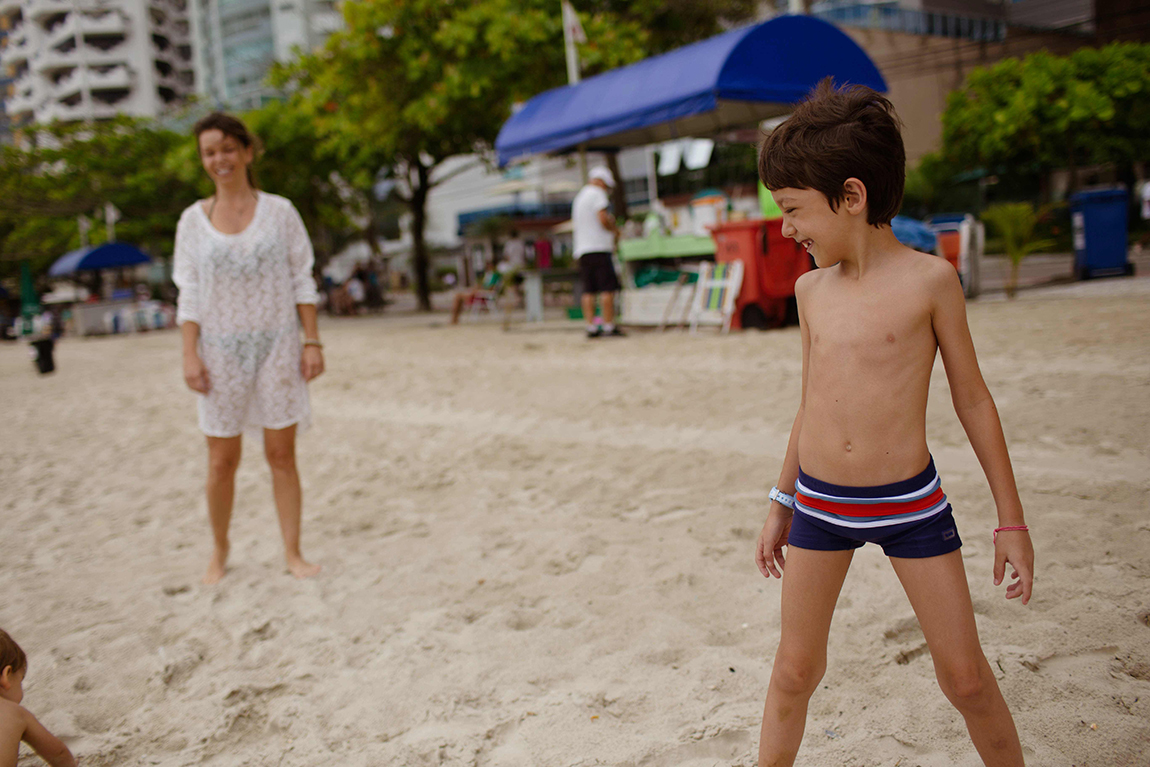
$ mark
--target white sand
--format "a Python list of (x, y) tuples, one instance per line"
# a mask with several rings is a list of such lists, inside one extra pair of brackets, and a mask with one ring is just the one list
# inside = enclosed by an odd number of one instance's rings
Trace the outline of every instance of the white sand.
[[(681, 767), (754, 764), (761, 708), (778, 633), (778, 585), (757, 575), (752, 552), (797, 403), (800, 369), (798, 330), (719, 336), (644, 335), (587, 344), (576, 331), (504, 332), (494, 325), (445, 327), (440, 319), (325, 321), (329, 372), (312, 386), (316, 427), (301, 440), (306, 553), (326, 567), (319, 580), (298, 583), (286, 574), (259, 441), (250, 441), (238, 481), (231, 572), (219, 588), (199, 585), (210, 547), (202, 488), (206, 454), (180, 372), (177, 334), (64, 341), (56, 375), (38, 379), (23, 347), (0, 346), (0, 621), (31, 655), (26, 704), (70, 743), (85, 765), (397, 765), (609, 765)], [(1150, 765), (1150, 280), (1137, 279), (1026, 293), (1016, 302), (974, 302), (969, 313), (983, 368), (1003, 417), (1039, 558), (1035, 598), (1027, 609), (991, 587), (992, 499), (952, 409), (940, 366), (929, 411), (931, 445), (958, 518), (984, 646), (1017, 720), (1030, 765)], [(800, 765), (935, 767), (979, 764), (959, 718), (940, 693), (913, 614), (881, 550), (869, 546), (857, 554), (837, 611), (826, 678), (812, 706)]]

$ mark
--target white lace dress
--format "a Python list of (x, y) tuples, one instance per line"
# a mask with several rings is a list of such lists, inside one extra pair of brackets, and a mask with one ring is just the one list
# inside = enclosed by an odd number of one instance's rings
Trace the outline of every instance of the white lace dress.
[(302, 430), (310, 424), (310, 407), (306, 384), (300, 371), (301, 351), (297, 304), (315, 304), (318, 297), (312, 271), (315, 256), (303, 221), (290, 201), (280, 196), (259, 192), (255, 211), (248, 227), (238, 234), (222, 234), (210, 222), (200, 202), (186, 209), (179, 220), (175, 242), (173, 278), (179, 289), (177, 322), (195, 321), (200, 327), (199, 350), (209, 376), (210, 391), (198, 398), (199, 426), (207, 436), (231, 437), (253, 428), (281, 429), (297, 423)]

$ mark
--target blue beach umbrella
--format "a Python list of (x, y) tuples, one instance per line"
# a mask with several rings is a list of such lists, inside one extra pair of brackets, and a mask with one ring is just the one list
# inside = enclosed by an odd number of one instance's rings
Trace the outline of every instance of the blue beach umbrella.
[(98, 246), (77, 249), (61, 256), (49, 269), (50, 276), (57, 277), (70, 275), (77, 272), (131, 266), (151, 262), (151, 258), (134, 246), (119, 242), (112, 242)]

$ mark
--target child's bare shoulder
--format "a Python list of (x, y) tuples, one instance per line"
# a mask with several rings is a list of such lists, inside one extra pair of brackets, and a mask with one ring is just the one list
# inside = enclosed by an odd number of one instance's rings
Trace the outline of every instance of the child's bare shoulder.
[(23, 738), (27, 727), (25, 710), (21, 706), (5, 699), (0, 699), (0, 767), (15, 767), (20, 743)]

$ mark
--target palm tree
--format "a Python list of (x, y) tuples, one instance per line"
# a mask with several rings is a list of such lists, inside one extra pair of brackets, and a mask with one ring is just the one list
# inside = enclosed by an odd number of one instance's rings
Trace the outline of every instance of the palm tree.
[(1034, 239), (1036, 227), (1040, 219), (1049, 210), (1048, 205), (1036, 211), (1031, 203), (1018, 203), (1001, 203), (988, 207), (982, 214), (982, 219), (991, 225), (996, 235), (1001, 237), (1004, 250), (1011, 263), (1009, 275), (1005, 287), (1007, 298), (1014, 298), (1017, 288), (1019, 265), (1028, 254), (1053, 246), (1054, 241), (1049, 239), (1039, 240)]

